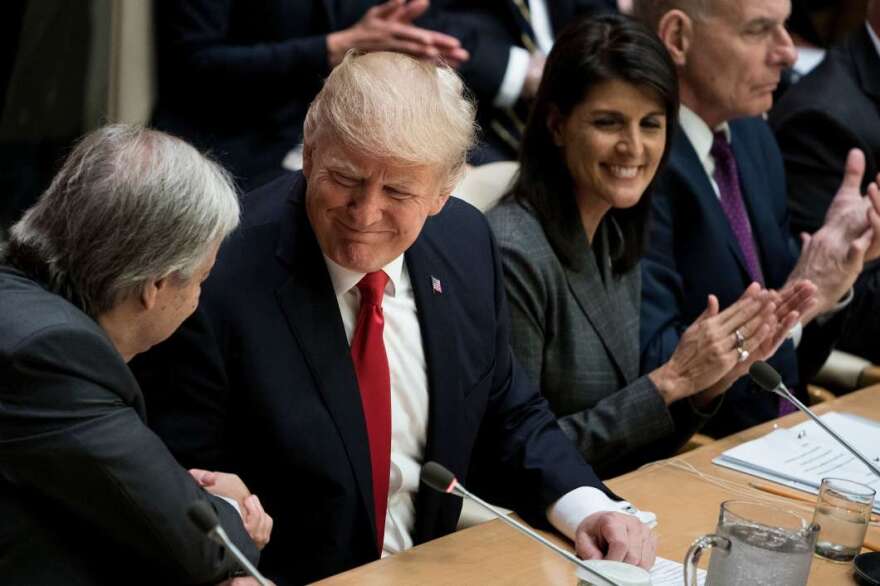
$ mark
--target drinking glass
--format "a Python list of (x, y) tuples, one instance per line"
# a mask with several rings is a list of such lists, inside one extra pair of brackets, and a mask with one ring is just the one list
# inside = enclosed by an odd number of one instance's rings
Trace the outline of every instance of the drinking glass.
[(866, 485), (840, 478), (823, 478), (821, 484), (813, 521), (820, 526), (815, 552), (819, 556), (834, 562), (850, 562), (860, 552), (870, 518), (876, 490)]

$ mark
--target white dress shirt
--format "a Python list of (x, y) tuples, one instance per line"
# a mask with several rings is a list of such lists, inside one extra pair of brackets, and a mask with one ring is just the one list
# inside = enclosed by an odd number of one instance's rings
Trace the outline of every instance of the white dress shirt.
[[(427, 369), (413, 289), (402, 255), (382, 268), (389, 278), (382, 305), (384, 318), (383, 338), (390, 370), (392, 422), (389, 494), (382, 556), (400, 552), (413, 546), (412, 533), (415, 522), (415, 497), (418, 491), (421, 466), (424, 460), (429, 407)], [(601, 511), (619, 511), (634, 514), (649, 525), (653, 520), (653, 514), (636, 511), (628, 502), (615, 502), (595, 487), (580, 487), (563, 496), (547, 509), (548, 520), (561, 532), (573, 540), (577, 526), (588, 515)], [(353, 336), (360, 304), (360, 293), (356, 286), (365, 274), (346, 269), (325, 256), (326, 262), (349, 344)]]
[[(521, 93), (527, 75), (530, 58), (530, 53), (526, 49), (512, 44), (509, 51), (509, 58), (503, 79), (493, 103), (497, 107), (509, 107), (516, 103)], [(530, 21), (538, 49), (546, 56), (553, 47), (554, 36), (547, 7), (546, 0), (528, 0), (529, 11), (531, 17)]]
[(869, 22), (866, 22), (865, 25), (867, 29), (869, 36), (872, 41), (875, 48), (877, 52), (878, 56), (880, 56), (880, 38)]

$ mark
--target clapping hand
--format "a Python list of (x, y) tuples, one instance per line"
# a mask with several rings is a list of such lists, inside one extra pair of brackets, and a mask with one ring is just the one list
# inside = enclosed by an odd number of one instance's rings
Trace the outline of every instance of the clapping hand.
[[(673, 354), (665, 364), (648, 375), (667, 404), (690, 396), (700, 394), (695, 399), (701, 404), (709, 401), (726, 388), (719, 388), (715, 385), (740, 362), (744, 361), (754, 349), (760, 347), (777, 328), (777, 311), (776, 298), (769, 292), (762, 290), (759, 284), (753, 283), (734, 304), (720, 312), (717, 298), (713, 295), (709, 296), (706, 309), (683, 333)], [(706, 390), (712, 388), (714, 392), (706, 394)]]
[(817, 303), (802, 316), (801, 320), (805, 325), (816, 316), (831, 309), (850, 289), (863, 268), (864, 262), (880, 257), (880, 192), (877, 181), (870, 183), (865, 198), (859, 190), (865, 166), (864, 155), (859, 149), (854, 149), (848, 154), (843, 181), (828, 210), (823, 226), (813, 235), (802, 234), (802, 246), (801, 255), (789, 278), (788, 284), (805, 279), (815, 284)]
[(773, 356), (803, 314), (816, 305), (816, 287), (809, 281), (802, 280), (791, 283), (781, 291), (769, 291), (770, 297), (775, 307), (774, 320), (767, 325), (775, 322), (776, 327), (760, 341), (756, 339), (744, 360), (740, 360), (717, 382), (695, 398), (700, 402), (704, 403), (722, 393), (747, 372), (754, 362), (768, 359)]
[(453, 67), (457, 67), (469, 58), (468, 52), (462, 48), (459, 41), (455, 37), (413, 25), (412, 22), (424, 13), (429, 6), (429, 0), (387, 0), (386, 2), (370, 8), (358, 22), (350, 28), (327, 35), (328, 59), (332, 67), (339, 64), (349, 49), (357, 49), (367, 52), (374, 51), (393, 51), (405, 53), (419, 59), (434, 61), (442, 61)]

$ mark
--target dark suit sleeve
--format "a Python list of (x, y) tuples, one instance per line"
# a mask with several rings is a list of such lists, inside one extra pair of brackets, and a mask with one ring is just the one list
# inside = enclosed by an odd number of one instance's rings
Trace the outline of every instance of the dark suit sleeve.
[(649, 246), (641, 262), (642, 276), (642, 294), (640, 318), (641, 372), (648, 373), (663, 365), (672, 355), (686, 326), (683, 310), (684, 301), (682, 277), (676, 265), (674, 242), (673, 206), (669, 192), (658, 188), (652, 196), (652, 212), (650, 226)]
[(479, 102), (491, 104), (498, 93), (506, 70), (511, 46), (521, 46), (517, 33), (510, 29), (510, 24), (495, 10), (488, 7), (477, 7), (476, 3), (451, 0), (433, 1), (431, 8), (420, 24), (455, 37), (459, 40), (463, 48), (469, 52), (470, 58), (460, 67), (459, 72)]
[(183, 89), (213, 102), (218, 100), (227, 101), (232, 97), (247, 98), (258, 103), (289, 100), (292, 96), (313, 96), (321, 79), (329, 70), (326, 47), (326, 38), (324, 34), (276, 41), (244, 43), (229, 39), (233, 0), (160, 0), (156, 7), (157, 39), (161, 68), (161, 82), (186, 86), (182, 88), (168, 88), (178, 91)]
[(43, 497), (79, 522), (150, 564), (151, 570), (166, 575), (176, 583), (203, 583), (221, 580), (238, 568), (227, 551), (206, 538), (186, 517), (189, 504), (206, 499), (217, 512), (226, 531), (248, 557), (257, 560), (257, 550), (245, 532), (238, 514), (226, 503), (204, 492), (175, 460), (160, 439), (148, 429), (133, 407), (120, 394), (122, 389), (137, 388), (118, 355), (114, 354), (107, 343), (91, 332), (54, 327), (38, 334), (14, 351), (7, 384), (0, 384), (4, 394), (27, 388), (26, 398), (19, 393), (0, 398), (4, 442), (0, 446), (0, 469), (12, 485)]
[(867, 149), (858, 137), (831, 117), (819, 111), (807, 110), (784, 119), (784, 123), (776, 129), (776, 136), (783, 154), (788, 188), (788, 197), (792, 228), (796, 235), (803, 231), (813, 233), (821, 227), (828, 207), (840, 184), (848, 151), (853, 148)]
[[(496, 362), (493, 372), (492, 390), (481, 430), (476, 461), (485, 466), (478, 475), (480, 483), (489, 490), (496, 501), (514, 508), (531, 523), (541, 526), (547, 526), (546, 508), (579, 485), (596, 487), (614, 497), (599, 479), (558, 425), (546, 401), (514, 357), (510, 344), (510, 322), (499, 255), (493, 240), (495, 309), (497, 323), (496, 340)], [(501, 465), (497, 467), (488, 464), (493, 455)], [(486, 452), (485, 445), (492, 445), (494, 449)]]

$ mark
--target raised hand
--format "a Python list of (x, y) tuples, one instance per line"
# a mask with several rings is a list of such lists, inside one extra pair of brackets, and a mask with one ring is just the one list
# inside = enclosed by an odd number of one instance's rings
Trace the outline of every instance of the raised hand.
[(773, 356), (788, 336), (790, 331), (800, 319), (803, 313), (811, 310), (816, 304), (816, 287), (809, 281), (802, 280), (791, 283), (779, 292), (771, 291), (770, 295), (776, 308), (775, 318), (776, 326), (762, 341), (755, 340), (744, 344), (744, 348), (749, 354), (745, 360), (740, 361), (713, 385), (695, 397), (699, 405), (707, 403), (725, 391), (737, 380), (746, 374), (753, 363), (760, 360), (766, 360)]
[(848, 155), (843, 180), (828, 210), (823, 226), (813, 235), (802, 234), (802, 251), (798, 262), (789, 278), (789, 282), (806, 279), (814, 283), (817, 288), (816, 297), (817, 301), (813, 308), (803, 314), (801, 320), (805, 325), (816, 316), (831, 309), (849, 290), (861, 271), (865, 262), (880, 257), (880, 190), (878, 184), (880, 177), (869, 185), (866, 196), (861, 196), (860, 187), (865, 166), (864, 155), (859, 149), (852, 149)]
[(420, 59), (435, 61), (441, 60), (454, 67), (458, 66), (469, 58), (467, 51), (462, 48), (459, 41), (455, 37), (413, 25), (412, 21), (422, 15), (429, 6), (428, 0), (389, 0), (381, 4), (370, 8), (358, 22), (350, 28), (327, 35), (328, 59), (332, 67), (340, 63), (348, 50), (357, 49), (364, 51), (393, 51), (406, 53)]
[[(860, 149), (852, 149), (847, 157), (842, 181), (827, 211), (822, 229), (831, 232), (836, 238), (840, 238), (840, 253), (845, 254), (848, 243), (860, 237), (873, 225), (871, 213), (880, 214), (880, 194), (877, 189), (877, 184), (880, 180), (880, 176), (869, 186), (867, 197), (863, 197), (860, 188), (865, 168), (865, 155)], [(874, 258), (880, 253), (872, 249), (873, 256), (869, 255), (867, 260)], [(880, 243), (875, 247), (880, 250)]]
[[(723, 311), (719, 312), (717, 297), (710, 295), (704, 312), (682, 335), (674, 352), (667, 363), (648, 375), (667, 405), (673, 402), (699, 393), (699, 400), (708, 402), (727, 387), (720, 389), (715, 385), (748, 356), (754, 348), (759, 348), (777, 329), (777, 296), (761, 289), (760, 285), (753, 283), (743, 294), (739, 300)], [(711, 388), (714, 394), (704, 393)]]

